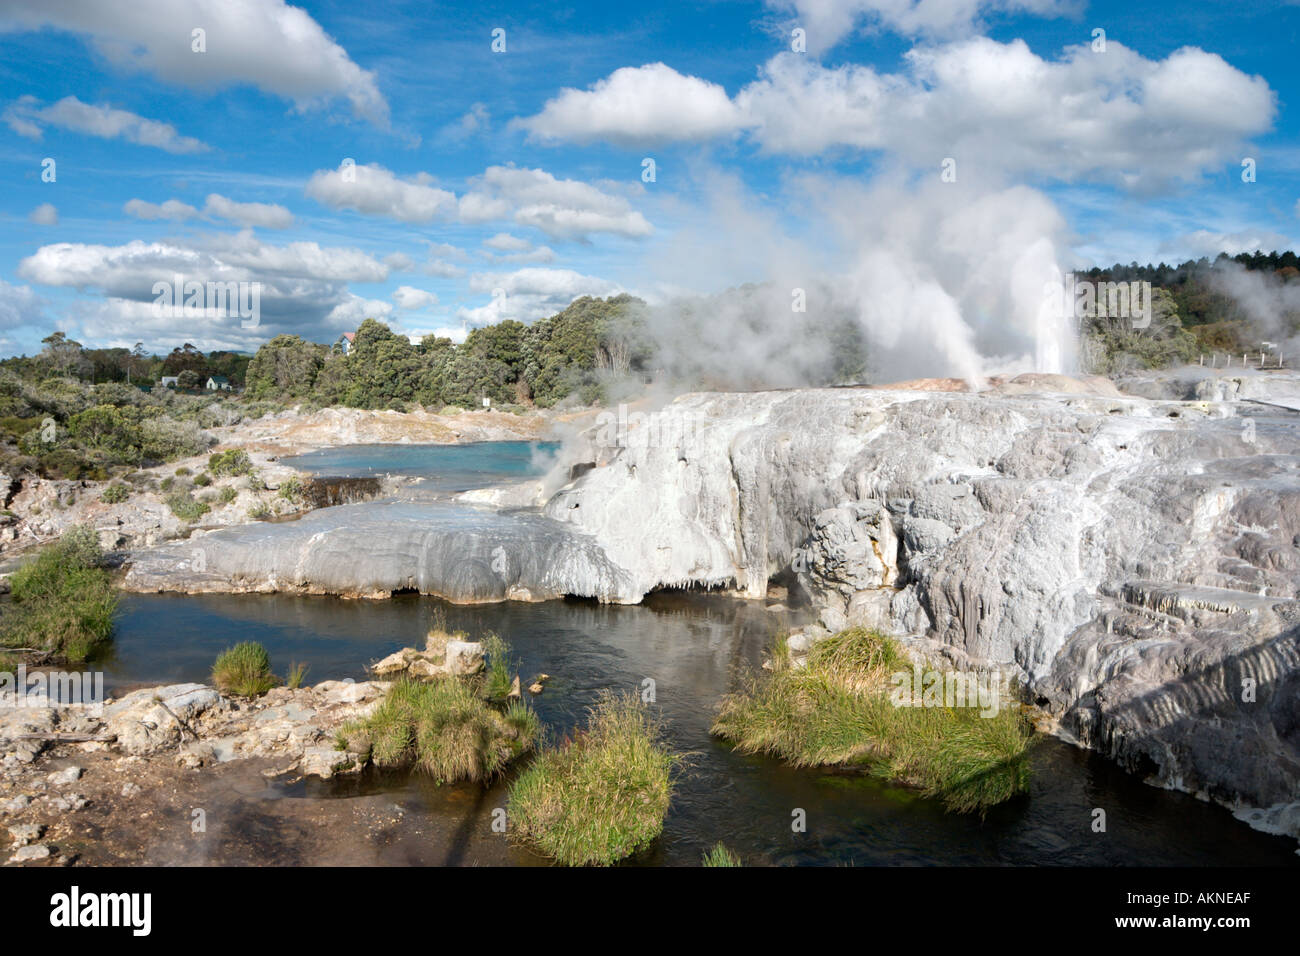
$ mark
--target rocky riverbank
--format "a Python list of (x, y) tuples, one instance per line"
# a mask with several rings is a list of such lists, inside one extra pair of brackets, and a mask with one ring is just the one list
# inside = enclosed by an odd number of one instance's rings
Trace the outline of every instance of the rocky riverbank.
[(138, 809), (158, 799), (150, 788), (162, 782), (191, 788), (185, 772), (240, 762), (262, 777), (313, 776), (324, 779), (361, 770), (366, 757), (336, 746), (337, 730), (349, 721), (369, 714), (389, 686), (382, 682), (326, 681), (309, 688), (277, 688), (254, 700), (224, 696), (210, 686), (194, 683), (144, 688), (99, 705), (65, 706), (0, 694), (0, 819), (13, 841), (8, 862), (72, 863), (83, 843), (103, 853), (94, 836), (85, 840), (86, 820), (112, 821), (116, 829), (130, 830), (122, 821), (140, 819)]

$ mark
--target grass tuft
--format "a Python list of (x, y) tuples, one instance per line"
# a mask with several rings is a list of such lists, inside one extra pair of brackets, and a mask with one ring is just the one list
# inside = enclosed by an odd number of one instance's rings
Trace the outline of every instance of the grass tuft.
[(242, 642), (223, 652), (214, 663), (212, 673), (214, 685), (223, 693), (249, 697), (258, 696), (278, 685), (279, 680), (271, 671), (269, 655), (264, 646), (255, 642)]
[(636, 697), (605, 694), (591, 711), (586, 730), (558, 747), (542, 751), (509, 789), (508, 813), (514, 833), (564, 865), (609, 865), (626, 857), (658, 838), (670, 803), (673, 771), (682, 758), (670, 752), (662, 742), (660, 728)]
[(703, 867), (743, 867), (739, 857), (726, 847), (723, 843), (719, 842), (703, 856), (702, 863)]
[(779, 654), (770, 676), (749, 678), (743, 690), (725, 699), (711, 732), (731, 741), (740, 752), (776, 756), (797, 767), (859, 766), (875, 774), (916, 787), (927, 797), (940, 798), (951, 812), (980, 813), (1029, 789), (1028, 751), (1033, 732), (1016, 706), (1002, 706), (994, 716), (984, 716), (974, 707), (895, 707), (889, 697), (892, 673), (911, 669), (912, 663), (891, 639), (874, 632), (854, 627), (813, 645), (804, 667), (795, 669)]
[(368, 740), (371, 760), (381, 768), (417, 767), (441, 784), (466, 780), (484, 782), (496, 777), (512, 760), (535, 747), (541, 728), (537, 716), (527, 705), (516, 701), (501, 714), (478, 697), (470, 685), (452, 676), (426, 682), (405, 678), (395, 681), (377, 709), (368, 716), (344, 726), (340, 736), (351, 741), (359, 736)]

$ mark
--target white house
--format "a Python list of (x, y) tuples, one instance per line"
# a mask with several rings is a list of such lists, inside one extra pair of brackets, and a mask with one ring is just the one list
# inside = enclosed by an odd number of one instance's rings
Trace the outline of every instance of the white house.
[(178, 388), (178, 376), (163, 376), (160, 380), (160, 387)]
[(340, 349), (344, 355), (349, 354), (354, 343), (356, 332), (348, 332), (342, 334), (336, 343), (336, 347)]
[(211, 376), (207, 379), (206, 386), (207, 390), (231, 390), (231, 386), (228, 378), (224, 376)]

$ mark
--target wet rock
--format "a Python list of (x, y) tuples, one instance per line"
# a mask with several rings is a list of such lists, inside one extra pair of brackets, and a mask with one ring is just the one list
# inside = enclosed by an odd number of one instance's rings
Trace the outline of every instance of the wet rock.
[(316, 776), (326, 779), (357, 766), (357, 758), (355, 754), (330, 747), (312, 747), (305, 750), (298, 766), (299, 771), (303, 774)]

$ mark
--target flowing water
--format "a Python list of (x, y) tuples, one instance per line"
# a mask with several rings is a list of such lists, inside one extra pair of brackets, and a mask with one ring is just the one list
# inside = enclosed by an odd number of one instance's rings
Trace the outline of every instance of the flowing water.
[[(109, 693), (148, 684), (206, 680), (215, 655), (240, 639), (265, 644), (278, 674), (295, 662), (310, 663), (309, 681), (365, 676), (365, 665), (405, 646), (417, 646), (437, 618), (476, 637), (493, 630), (509, 640), (524, 683), (540, 672), (551, 678), (533, 704), (553, 737), (569, 733), (604, 689), (641, 692), (653, 682), (655, 706), (673, 749), (688, 753), (661, 839), (629, 862), (650, 865), (697, 865), (706, 849), (722, 840), (749, 865), (1007, 864), (1012, 865), (1295, 865), (1295, 842), (1254, 832), (1223, 809), (1143, 784), (1099, 758), (1046, 738), (1034, 750), (1032, 792), (979, 818), (957, 816), (901, 787), (853, 773), (790, 769), (771, 759), (738, 755), (707, 732), (721, 697), (738, 686), (740, 675), (759, 666), (774, 633), (792, 620), (757, 603), (713, 594), (655, 593), (639, 606), (611, 606), (576, 600), (458, 606), (411, 593), (376, 602), (283, 595), (124, 595), (112, 653), (101, 662)], [(360, 777), (271, 783), (266, 798), (278, 800), (345, 800), (379, 795), (402, 808), (401, 821), (369, 863), (544, 865), (544, 860), (492, 832), (492, 810), (505, 806), (510, 774), (488, 789), (468, 784), (438, 788), (419, 775), (367, 773)], [(484, 462), (498, 455), (512, 478), (537, 473), (539, 457), (523, 442), (520, 447), (444, 446), (458, 475), (495, 476)], [(414, 446), (381, 446), (380, 452), (338, 448), (324, 470), (403, 464), (412, 470), (440, 482), (439, 456)], [(1106, 810), (1107, 832), (1092, 832), (1094, 808)], [(806, 817), (806, 833), (791, 829), (798, 810)], [(278, 839), (269, 826), (257, 839)]]

